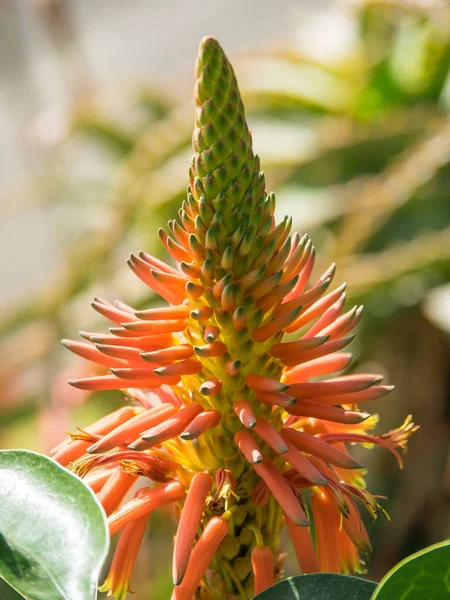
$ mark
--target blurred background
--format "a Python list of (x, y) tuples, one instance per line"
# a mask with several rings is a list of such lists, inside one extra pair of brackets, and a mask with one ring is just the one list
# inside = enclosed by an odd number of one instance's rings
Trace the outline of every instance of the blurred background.
[[(116, 392), (90, 396), (67, 385), (66, 378), (88, 375), (90, 366), (73, 358), (58, 344), (61, 337), (77, 337), (77, 331), (106, 328), (89, 305), (94, 295), (147, 307), (156, 300), (125, 266), (128, 254), (142, 249), (161, 256), (156, 229), (174, 216), (185, 194), (193, 118), (193, 68), (199, 41), (206, 34), (217, 37), (235, 65), (257, 150), (271, 190), (277, 193), (279, 218), (291, 213), (295, 230), (311, 235), (319, 256), (318, 269), (337, 261), (336, 285), (347, 280), (349, 303), (362, 302), (367, 309), (354, 344), (354, 370), (381, 372), (397, 390), (366, 408), (380, 414), (380, 432), (397, 427), (410, 412), (421, 428), (411, 441), (403, 474), (391, 456), (379, 449), (361, 451), (371, 491), (389, 498), (384, 504), (393, 522), (381, 517), (369, 527), (375, 550), (368, 567), (368, 578), (378, 579), (403, 556), (450, 536), (450, 6), (447, 0), (362, 1), (272, 0), (190, 0), (3, 0), (0, 4), (0, 246), (3, 258), (0, 264), (1, 357), (0, 448), (22, 447), (46, 452), (62, 438), (62, 432), (89, 423), (122, 401)], [(170, 596), (168, 553), (174, 528), (169, 515), (152, 520), (147, 542), (138, 563), (134, 586), (137, 600)], [(295, 572), (295, 564), (287, 563), (287, 572)]]

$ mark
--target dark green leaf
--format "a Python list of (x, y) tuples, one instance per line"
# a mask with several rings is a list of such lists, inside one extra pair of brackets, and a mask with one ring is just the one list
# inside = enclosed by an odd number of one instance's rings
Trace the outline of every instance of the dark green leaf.
[[(108, 550), (109, 539), (103, 511), (89, 488), (77, 477), (47, 457), (29, 451), (9, 450), (0, 452), (0, 576), (28, 600), (95, 600), (99, 572)], [(9, 595), (5, 595), (8, 600), (17, 600), (20, 596)]]
[(370, 600), (372, 594), (376, 587), (375, 583), (359, 578), (341, 575), (329, 574), (316, 574), (302, 575), (289, 578), (278, 583), (256, 596), (254, 600)]
[(450, 542), (446, 541), (429, 547), (403, 560), (388, 573), (380, 583), (371, 599), (373, 600), (428, 600), (442, 600), (450, 598)]
[(24, 600), (23, 596), (16, 591), (12, 588), (2, 579), (0, 579), (0, 598), (3, 600)]

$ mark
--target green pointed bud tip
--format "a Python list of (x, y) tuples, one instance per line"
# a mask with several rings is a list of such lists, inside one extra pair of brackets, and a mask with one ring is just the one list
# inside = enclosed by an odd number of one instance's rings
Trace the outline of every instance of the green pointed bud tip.
[(207, 230), (205, 240), (205, 247), (209, 250), (216, 250), (217, 248), (217, 240), (215, 231), (211, 228)]
[(202, 39), (200, 43), (195, 69), (195, 73), (198, 84), (196, 92), (196, 96), (197, 104), (200, 104), (212, 96), (211, 91), (218, 87), (220, 78), (229, 79), (234, 77), (234, 72), (225, 54), (218, 41), (212, 37), (208, 36)]
[(207, 227), (199, 214), (195, 218), (194, 223), (196, 231), (202, 234), (205, 234), (207, 230)]
[[(252, 140), (246, 121), (244, 109), (234, 71), (227, 57), (219, 44), (214, 38), (206, 37), (201, 41), (196, 66), (196, 79), (195, 98), (197, 107), (195, 123), (196, 128), (193, 134), (193, 146), (195, 154), (191, 167), (190, 177), (192, 194), (198, 200), (203, 196), (208, 206), (215, 211), (222, 210), (229, 213), (245, 199), (246, 195), (250, 195), (252, 206), (247, 208), (249, 215), (264, 192), (260, 189), (253, 189), (258, 178), (259, 164), (252, 151)], [(206, 216), (209, 211), (204, 210), (205, 224), (208, 220)]]
[(233, 250), (231, 247), (227, 247), (224, 252), (222, 257), (221, 264), (222, 268), (230, 270), (233, 266), (233, 261), (234, 255)]

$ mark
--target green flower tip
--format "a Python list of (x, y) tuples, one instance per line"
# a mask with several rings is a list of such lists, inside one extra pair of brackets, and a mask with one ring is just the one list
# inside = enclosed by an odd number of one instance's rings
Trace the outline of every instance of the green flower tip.
[(231, 213), (240, 204), (247, 201), (243, 211), (249, 215), (264, 194), (264, 183), (263, 176), (259, 171), (259, 159), (253, 154), (251, 134), (247, 125), (244, 108), (233, 68), (220, 45), (213, 37), (205, 37), (200, 45), (196, 66), (196, 77), (195, 98), (197, 107), (193, 137), (193, 148), (195, 153), (190, 170), (190, 190), (194, 199), (198, 202), (205, 202), (215, 212)]

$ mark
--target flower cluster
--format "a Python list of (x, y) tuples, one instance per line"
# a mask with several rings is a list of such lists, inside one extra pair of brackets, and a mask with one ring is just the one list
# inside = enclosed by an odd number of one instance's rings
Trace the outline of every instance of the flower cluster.
[(120, 536), (104, 589), (119, 600), (126, 596), (132, 571), (151, 511), (171, 503), (181, 508), (173, 555), (174, 600), (250, 597), (276, 582), (281, 573), (280, 530), (286, 523), (302, 573), (321, 571), (353, 573), (362, 570), (362, 558), (371, 548), (357, 505), (362, 503), (374, 517), (380, 505), (364, 486), (362, 464), (349, 454), (346, 443), (378, 444), (390, 450), (401, 464), (399, 451), (415, 428), (409, 417), (401, 428), (381, 437), (370, 434), (376, 420), (358, 406), (386, 394), (393, 388), (380, 384), (381, 376), (369, 374), (339, 375), (351, 362), (351, 353), (341, 351), (350, 344), (362, 307), (345, 311), (345, 285), (328, 292), (335, 271), (334, 265), (311, 284), (316, 251), (307, 236), (291, 235), (291, 219), (275, 223), (275, 195), (266, 192), (264, 176), (255, 155), (233, 69), (218, 43), (210, 37), (202, 41), (196, 68), (196, 121), (189, 189), (177, 218), (158, 234), (175, 267), (142, 252), (129, 258), (129, 265), (137, 276), (168, 303), (164, 307), (138, 311), (123, 303), (96, 299), (92, 306), (114, 324), (109, 333), (81, 333), (87, 342), (64, 341), (69, 349), (110, 372), (69, 382), (83, 390), (123, 390), (132, 402), (76, 434), (56, 449), (53, 458), (65, 466), (71, 463), (96, 493), (108, 516), (110, 534)]

